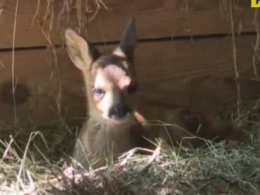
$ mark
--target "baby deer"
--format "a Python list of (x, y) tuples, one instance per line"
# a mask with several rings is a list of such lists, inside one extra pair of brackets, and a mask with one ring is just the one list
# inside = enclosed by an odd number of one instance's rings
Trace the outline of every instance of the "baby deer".
[[(136, 147), (144, 147), (149, 148), (154, 147), (147, 139), (153, 141), (157, 138), (161, 138), (168, 145), (175, 145), (180, 143), (184, 137), (190, 137), (194, 135), (208, 139), (214, 139), (217, 135), (220, 140), (226, 139), (235, 140), (239, 140), (246, 137), (245, 133), (230, 123), (220, 123), (213, 117), (183, 108), (176, 109), (171, 109), (161, 106), (147, 105), (143, 102), (139, 102), (137, 77), (135, 73), (134, 58), (134, 53), (136, 42), (136, 34), (134, 17), (131, 18), (127, 25), (119, 44), (110, 54), (104, 55), (100, 55), (96, 48), (88, 41), (71, 29), (65, 29), (65, 40), (69, 57), (78, 69), (83, 73), (87, 97), (88, 117), (80, 131), (72, 156), (76, 160), (84, 167), (88, 167), (92, 164), (93, 167), (99, 167), (105, 165), (105, 160), (112, 156), (116, 156)], [(149, 125), (149, 120), (159, 120), (171, 125)], [(190, 142), (195, 146), (201, 145), (202, 141), (198, 139), (194, 139)], [(145, 116), (145, 120), (142, 116)]]

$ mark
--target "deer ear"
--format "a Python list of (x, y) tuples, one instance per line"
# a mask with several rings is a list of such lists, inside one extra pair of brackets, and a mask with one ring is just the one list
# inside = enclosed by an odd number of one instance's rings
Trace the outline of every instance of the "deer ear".
[(120, 42), (118, 47), (114, 50), (113, 54), (124, 57), (128, 58), (129, 60), (133, 62), (135, 46), (136, 46), (136, 34), (135, 23), (135, 19), (133, 15), (131, 15), (130, 19), (127, 24)]
[(87, 40), (86, 40), (73, 30), (69, 28), (68, 27), (65, 31), (65, 41), (67, 49), (67, 52), (70, 58), (76, 67), (80, 69), (80, 70), (84, 70), (90, 67), (94, 60), (93, 49), (94, 49)]

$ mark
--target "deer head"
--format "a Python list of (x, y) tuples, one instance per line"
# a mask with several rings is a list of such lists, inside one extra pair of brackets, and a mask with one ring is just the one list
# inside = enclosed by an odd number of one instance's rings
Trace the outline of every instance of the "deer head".
[(84, 77), (87, 90), (87, 94), (89, 114), (100, 119), (114, 123), (123, 123), (129, 120), (133, 114), (133, 97), (137, 89), (137, 85), (134, 64), (134, 53), (136, 42), (135, 20), (132, 15), (126, 27), (120, 42), (118, 46), (110, 53), (105, 55), (100, 55), (98, 50), (88, 41), (71, 29), (67, 28), (65, 31), (65, 39), (68, 55), (76, 67), (82, 71)]

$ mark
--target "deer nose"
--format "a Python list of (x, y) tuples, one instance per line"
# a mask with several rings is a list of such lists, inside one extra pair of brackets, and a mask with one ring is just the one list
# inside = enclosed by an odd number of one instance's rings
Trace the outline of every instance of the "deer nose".
[(127, 113), (131, 112), (131, 110), (129, 106), (122, 104), (117, 104), (113, 106), (112, 106), (109, 111), (109, 116), (110, 118), (121, 119), (125, 117)]

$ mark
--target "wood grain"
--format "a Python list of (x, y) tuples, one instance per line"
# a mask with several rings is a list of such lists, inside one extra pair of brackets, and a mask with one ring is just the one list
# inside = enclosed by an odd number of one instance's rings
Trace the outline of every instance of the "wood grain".
[[(131, 3), (127, 0), (108, 0), (104, 1), (108, 9), (101, 8), (97, 16), (93, 20), (88, 23), (85, 20), (93, 15), (94, 7), (91, 3), (85, 6), (89, 13), (86, 15), (84, 8), (78, 10), (82, 10), (82, 22), (78, 22), (78, 18), (79, 12), (76, 12), (75, 8), (68, 9), (66, 13), (64, 10), (67, 1), (56, 1), (48, 6), (49, 1), (45, 0), (38, 1), (32, 0), (19, 1), (16, 21), (15, 42), (14, 46), (21, 48), (47, 45), (50, 43), (46, 40), (46, 36), (50, 37), (53, 44), (63, 44), (62, 29), (68, 25), (75, 28), (80, 26), (85, 29), (83, 33), (93, 42), (118, 41), (121, 35), (130, 14), (134, 14), (136, 18), (138, 35), (138, 39), (152, 39), (168, 37), (203, 35), (220, 34), (231, 33), (229, 1), (203, 0), (180, 1), (178, 0), (132, 0)], [(4, 1), (1, 5), (2, 9), (0, 17), (0, 49), (12, 48), (16, 5), (16, 1), (12, 0), (10, 1)], [(259, 14), (255, 14), (257, 10), (250, 8), (250, 1), (241, 1), (233, 7), (232, 16), (234, 20), (236, 32), (255, 32), (255, 22), (260, 18)], [(63, 10), (64, 13), (60, 15)]]
[[(234, 78), (234, 72), (232, 48), (232, 42), (230, 37), (220, 38), (197, 39), (193, 42), (185, 40), (180, 41), (160, 42), (143, 43), (138, 45), (136, 52), (136, 66), (140, 82), (142, 95), (148, 100), (153, 101), (159, 104), (168, 104), (174, 106), (189, 106), (198, 109), (210, 111), (218, 111), (224, 104), (235, 105), (237, 96), (236, 85)], [(9, 121), (14, 119), (14, 106), (12, 100), (11, 86), (12, 77), (19, 84), (16, 95), (18, 103), (16, 107), (17, 115), (19, 120), (25, 122), (30, 122), (38, 124), (60, 120), (59, 116), (65, 116), (73, 120), (81, 118), (85, 116), (85, 100), (82, 79), (80, 71), (73, 65), (64, 49), (56, 49), (58, 66), (51, 51), (41, 50), (15, 51), (14, 78), (12, 75), (12, 57), (11, 52), (0, 52), (1, 65), (0, 69), (0, 108), (5, 112), (0, 112), (0, 121), (4, 120)], [(254, 73), (252, 69), (252, 59), (254, 54), (252, 43), (257, 38), (254, 36), (242, 36), (236, 38), (237, 56), (237, 63), (238, 71), (241, 77), (240, 81), (241, 85), (241, 97), (244, 102), (253, 95), (258, 95), (260, 91), (260, 83), (249, 79), (254, 77)], [(100, 51), (105, 51), (106, 47), (99, 47)], [(109, 51), (114, 46), (108, 46)], [(60, 114), (57, 112), (60, 106)], [(260, 66), (258, 60), (256, 65)]]

